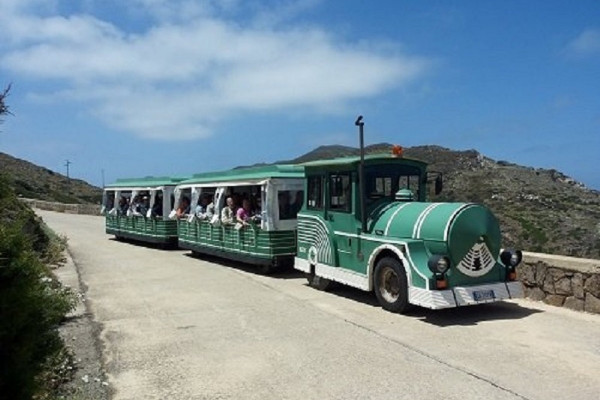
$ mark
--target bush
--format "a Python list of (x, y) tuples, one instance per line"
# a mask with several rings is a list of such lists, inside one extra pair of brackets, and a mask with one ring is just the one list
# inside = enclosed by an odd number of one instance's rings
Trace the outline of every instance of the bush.
[(58, 326), (65, 316), (75, 305), (75, 299), (71, 292), (61, 286), (41, 260), (47, 250), (50, 241), (43, 231), (33, 212), (19, 202), (4, 181), (0, 177), (0, 208), (2, 215), (0, 222), (0, 399), (27, 399), (35, 395), (42, 384), (37, 377), (41, 375), (51, 359), (63, 351), (64, 345), (58, 333)]

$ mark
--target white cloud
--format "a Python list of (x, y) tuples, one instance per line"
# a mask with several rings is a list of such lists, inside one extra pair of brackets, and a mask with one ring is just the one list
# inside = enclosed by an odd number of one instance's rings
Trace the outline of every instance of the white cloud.
[(570, 42), (568, 44), (566, 48), (567, 52), (572, 55), (579, 56), (588, 56), (596, 54), (600, 54), (600, 29), (587, 29)]
[[(276, 112), (300, 109), (308, 109), (324, 112), (339, 109), (350, 101), (374, 96), (412, 81), (427, 67), (427, 60), (403, 55), (388, 45), (383, 49), (375, 43), (352, 43), (318, 28), (296, 27), (279, 28), (274, 26), (250, 24), (244, 27), (232, 20), (212, 15), (218, 10), (212, 1), (195, 2), (188, 0), (169, 2), (162, 0), (135, 0), (164, 19), (142, 33), (128, 33), (112, 23), (87, 14), (42, 16), (22, 11), (30, 8), (0, 7), (0, 24), (8, 40), (0, 41), (2, 68), (29, 79), (54, 81), (68, 97), (86, 104), (94, 114), (112, 127), (144, 137), (185, 139), (209, 135), (222, 119), (239, 112), (252, 111)], [(196, 18), (184, 21), (171, 19), (173, 3), (194, 10)]]

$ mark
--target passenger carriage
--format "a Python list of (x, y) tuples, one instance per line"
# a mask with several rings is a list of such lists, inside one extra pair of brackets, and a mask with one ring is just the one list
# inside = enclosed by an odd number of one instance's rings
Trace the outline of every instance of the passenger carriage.
[[(397, 154), (366, 156), (361, 164), (361, 157), (353, 157), (305, 163), (305, 204), (298, 217), (298, 252), (295, 261), (295, 268), (308, 274), (310, 284), (324, 290), (334, 281), (368, 291), (374, 290), (381, 305), (389, 311), (405, 312), (411, 304), (436, 309), (483, 303), (523, 296), (522, 287), (516, 280), (515, 268), (521, 260), (521, 252), (508, 250), (501, 253), (501, 235), (498, 222), (490, 210), (481, 205), (468, 203), (433, 203), (425, 201), (429, 183), (426, 164), (420, 161), (403, 158), (398, 150)], [(436, 191), (441, 191), (441, 174), (435, 181)], [(361, 172), (364, 177), (364, 188), (360, 184)]]
[[(203, 254), (214, 255), (257, 265), (265, 272), (275, 267), (292, 264), (296, 253), (296, 217), (300, 204), (294, 213), (292, 201), (298, 197), (302, 202), (304, 186), (304, 176), (302, 167), (290, 165), (271, 165), (236, 169), (223, 172), (196, 174), (193, 178), (179, 183), (175, 191), (175, 205), (171, 215), (178, 220), (179, 247)], [(251, 201), (256, 216), (245, 225), (221, 223), (220, 216), (228, 197), (236, 198), (238, 202), (244, 198)], [(194, 212), (195, 207), (203, 196), (210, 196), (215, 209), (215, 215), (210, 218), (199, 218)], [(177, 218), (175, 212), (183, 203), (187, 204), (188, 200), (191, 205), (186, 214)]]
[[(132, 179), (119, 179), (114, 183), (105, 187), (103, 194), (103, 206), (102, 211), (106, 218), (106, 233), (115, 235), (118, 240), (124, 238), (165, 245), (177, 245), (177, 222), (172, 220), (168, 216), (173, 204), (175, 185), (184, 179), (183, 178), (151, 177)], [(136, 209), (134, 204), (135, 199), (139, 200), (141, 206)]]

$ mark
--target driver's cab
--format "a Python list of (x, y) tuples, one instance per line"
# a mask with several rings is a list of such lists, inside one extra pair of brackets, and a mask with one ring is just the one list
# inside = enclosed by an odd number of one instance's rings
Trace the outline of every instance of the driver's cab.
[[(360, 238), (362, 233), (361, 192), (359, 179), (360, 157), (347, 157), (338, 159), (315, 161), (304, 164), (306, 176), (305, 206), (302, 211), (304, 217), (299, 226), (300, 231), (316, 231), (310, 226), (319, 220), (323, 230), (335, 241), (333, 258), (330, 263), (334, 265), (352, 265), (360, 251)], [(370, 221), (386, 209), (388, 205), (396, 201), (425, 201), (427, 193), (427, 177), (426, 164), (420, 161), (380, 154), (364, 156), (364, 173), (365, 179), (364, 196), (367, 233), (370, 233)]]

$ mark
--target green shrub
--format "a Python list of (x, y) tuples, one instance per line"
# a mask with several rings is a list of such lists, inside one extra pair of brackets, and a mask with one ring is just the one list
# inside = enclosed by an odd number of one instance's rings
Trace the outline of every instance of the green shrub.
[(58, 326), (65, 316), (75, 305), (75, 298), (72, 293), (61, 286), (41, 260), (47, 252), (50, 241), (43, 231), (33, 212), (18, 201), (12, 192), (0, 177), (0, 208), (3, 216), (0, 222), (0, 399), (28, 399), (37, 393), (42, 384), (38, 378), (49, 365), (48, 361), (62, 352), (64, 345), (58, 333)]

